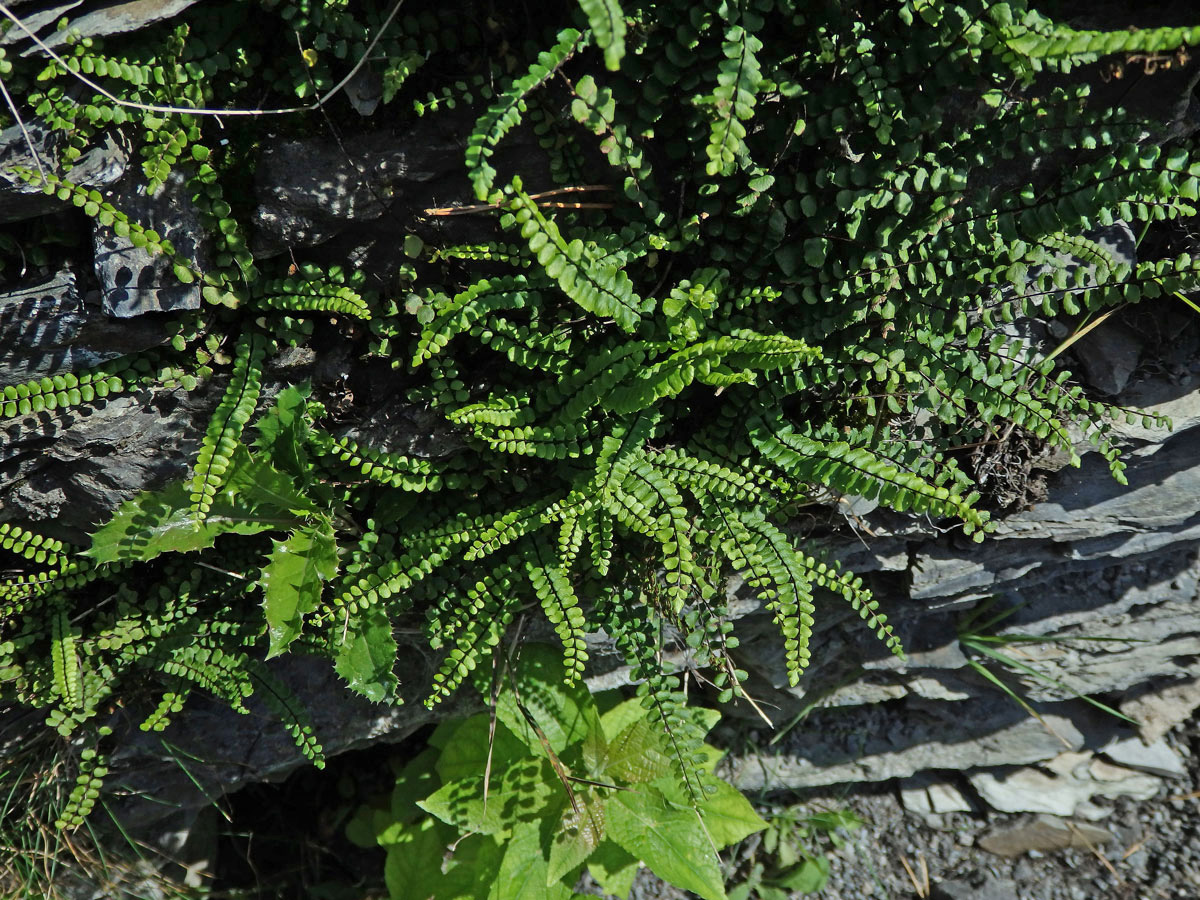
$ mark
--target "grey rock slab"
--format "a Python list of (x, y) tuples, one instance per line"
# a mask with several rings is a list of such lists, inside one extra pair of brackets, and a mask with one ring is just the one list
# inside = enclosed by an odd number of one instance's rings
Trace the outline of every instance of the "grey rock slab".
[[(165, 255), (151, 253), (97, 222), (94, 229), (95, 271), (100, 284), (104, 312), (114, 317), (129, 318), (148, 313), (199, 309), (201, 303), (201, 285), (197, 282), (183, 284), (173, 273), (173, 261)], [(209, 266), (207, 244), (197, 210), (191, 202), (185, 179), (175, 171), (155, 194), (149, 196), (142, 185), (122, 183), (110, 195), (111, 202), (134, 222), (157, 231), (160, 236), (171, 241), (180, 257), (192, 261), (203, 271)]]
[(432, 138), (425, 129), (414, 129), (414, 137), (402, 141), (385, 134), (360, 136), (340, 142), (324, 139), (265, 142), (267, 147), (261, 158), (256, 174), (258, 205), (254, 215), (256, 254), (269, 255), (291, 247), (321, 245), (352, 224), (379, 219), (407, 188), (432, 181), (448, 170), (451, 148), (442, 140), (434, 146), (421, 146), (417, 134)]
[[(136, 724), (149, 709), (127, 714), (112, 723), (120, 736), (110, 762), (113, 783), (120, 783), (131, 792), (117, 810), (124, 826), (139, 835), (156, 835), (177, 808), (196, 810), (245, 784), (279, 780), (308, 763), (276, 718), (251, 697), (252, 716), (240, 716), (225, 706), (198, 704), (171, 724), (169, 748), (157, 735), (140, 732)], [(435, 712), (426, 709), (422, 701), (437, 663), (419, 643), (401, 643), (395, 671), (400, 680), (403, 704), (376, 704), (348, 691), (329, 661), (306, 657), (284, 657), (269, 664), (274, 674), (301, 700), (327, 756), (365, 747), (381, 741), (398, 742), (422, 726), (476, 710), (472, 692), (462, 691)], [(186, 772), (180, 767), (180, 752), (185, 753)]]
[(1186, 777), (1187, 767), (1185, 762), (1164, 740), (1160, 739), (1148, 745), (1137, 737), (1131, 737), (1105, 746), (1102, 751), (1105, 757), (1118, 765), (1152, 774), (1170, 778), (1179, 778)]
[[(1093, 777), (1089, 754), (1072, 753), (1063, 755), (1079, 759), (1080, 765), (1074, 768), (1054, 771), (1051, 763), (1044, 768), (1025, 767), (975, 772), (968, 776), (971, 785), (987, 804), (998, 811), (1011, 813), (1034, 812), (1069, 817), (1075, 815), (1081, 806), (1096, 798), (1125, 796), (1141, 800), (1149, 799), (1158, 793), (1162, 783), (1155, 777), (1125, 769), (1111, 780), (1101, 780)], [(1089, 807), (1103, 814), (1102, 807)]]
[[(36, 173), (40, 168), (48, 174), (60, 174), (59, 157), (62, 135), (46, 128), (45, 123), (39, 120), (26, 121), (24, 132), (18, 124), (0, 131), (0, 224), (22, 221), (73, 206), (72, 202), (44, 192), (39, 181), (32, 184), (14, 172), (19, 167)], [(117, 134), (105, 133), (98, 146), (84, 153), (71, 167), (69, 177), (75, 183), (91, 188), (102, 188), (116, 182), (125, 175), (130, 150)]]
[(969, 554), (945, 539), (914, 554), (911, 597), (933, 604), (945, 597), (987, 597), (1003, 585), (1041, 580), (1060, 571), (1064, 562), (1107, 562), (1200, 541), (1200, 516), (1194, 499), (1200, 495), (1200, 430), (1193, 429), (1171, 437), (1153, 454), (1131, 458), (1126, 473), (1128, 486), (1119, 485), (1107, 474), (1107, 463), (1095, 453), (1085, 458), (1080, 469), (1065, 469), (1053, 476), (1048, 500), (998, 523), (995, 531), (984, 544)]
[(955, 879), (933, 884), (930, 900), (1019, 900), (1016, 883), (1012, 880), (986, 876), (981, 878), (969, 879)]
[(1176, 726), (1187, 720), (1200, 705), (1200, 678), (1186, 676), (1180, 680), (1161, 679), (1147, 683), (1120, 703), (1120, 711), (1138, 722), (1140, 735), (1145, 742), (1154, 744)]
[(66, 371), (78, 371), (161, 343), (166, 339), (162, 322), (117, 323), (101, 312), (98, 295), (81, 296), (75, 271), (65, 269), (47, 278), (27, 281), (0, 293), (0, 365), (0, 387)]
[(113, 396), (102, 402), (0, 422), (0, 520), (23, 522), (47, 521), (43, 529), (62, 540), (84, 545), (95, 526), (107, 520), (121, 503), (143, 490), (158, 488), (186, 473), (203, 434), (204, 423), (220, 395), (220, 386), (211, 385), (194, 392), (164, 388)]
[(1140, 359), (1143, 348), (1142, 342), (1117, 322), (1109, 321), (1096, 328), (1076, 343), (1072, 349), (1082, 368), (1083, 378), (1090, 386), (1107, 395), (1118, 395), (1126, 386)]
[(729, 779), (742, 790), (801, 788), (839, 783), (884, 781), (934, 769), (959, 770), (1031, 763), (1054, 758), (1067, 746), (1076, 749), (1108, 741), (1116, 729), (1079, 702), (1043, 706), (1044, 725), (1029, 717), (1006, 697), (983, 693), (971, 702), (949, 703), (924, 702), (908, 699), (899, 704), (814, 710), (802, 725), (775, 746), (729, 763)]
[(899, 787), (900, 801), (907, 811), (925, 816), (938, 815), (953, 812), (973, 812), (973, 806), (952, 783), (939, 779), (934, 773), (921, 773), (901, 781)]
[[(74, 2), (54, 2), (38, 5), (37, 9), (26, 12), (23, 7), (20, 17), (27, 29), (37, 34), (42, 43), (56, 49), (66, 42), (66, 33), (58, 31), (56, 26), (59, 19), (66, 15), (71, 28), (86, 36), (103, 36), (134, 31), (176, 16), (198, 0), (120, 0), (104, 3), (90, 3), (82, 10), (82, 0)], [(25, 30), (15, 25), (0, 37), (0, 45), (20, 45), (28, 42), (32, 45), (24, 53), (41, 52)]]
[(1101, 827), (1084, 822), (1078, 822), (1044, 814), (1032, 819), (994, 827), (977, 840), (977, 845), (983, 849), (1000, 856), (1013, 857), (1032, 851), (1046, 853), (1070, 848), (1093, 849), (1111, 842), (1115, 839), (1112, 833)]

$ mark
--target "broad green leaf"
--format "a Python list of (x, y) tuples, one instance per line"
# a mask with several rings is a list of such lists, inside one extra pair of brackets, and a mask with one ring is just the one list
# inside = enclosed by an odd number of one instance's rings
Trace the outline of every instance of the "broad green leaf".
[(92, 535), (92, 546), (83, 554), (101, 563), (123, 560), (150, 560), (165, 552), (191, 552), (212, 547), (219, 535), (230, 533), (249, 535), (271, 530), (292, 528), (302, 523), (294, 515), (272, 511), (265, 513), (239, 498), (224, 493), (217, 496), (205, 521), (199, 523), (191, 507), (189, 484), (178, 482), (160, 491), (142, 493), (121, 505), (111, 520)]
[(618, 704), (601, 715), (600, 720), (605, 734), (610, 742), (634, 723), (647, 718), (647, 712), (641, 705), (640, 698), (632, 698)]
[(482, 776), (452, 782), (443, 786), (417, 805), (441, 820), (464, 830), (496, 835), (499, 840), (505, 838), (517, 824), (538, 819), (552, 798), (563, 789), (547, 759), (526, 759), (493, 777), (485, 804)]
[(344, 637), (339, 644), (335, 661), (335, 671), (347, 681), (350, 688), (362, 694), (374, 702), (380, 702), (394, 696), (398, 681), (393, 671), (396, 660), (397, 649), (390, 620), (384, 611), (375, 606), (348, 621)]
[(640, 783), (653, 781), (671, 772), (671, 757), (665, 744), (664, 736), (660, 728), (643, 716), (631, 724), (609, 743), (605, 775), (625, 783)]
[(548, 883), (556, 882), (585, 862), (605, 837), (605, 801), (599, 794), (596, 787), (575, 791), (576, 807), (567, 802), (560, 819), (552, 835), (547, 876)]
[(441, 888), (446, 879), (442, 872), (441, 859), (451, 838), (445, 827), (433, 819), (426, 819), (416, 825), (403, 829), (395, 842), (388, 845), (384, 869), (384, 879), (391, 897), (404, 897), (423, 900), (436, 896), (438, 900), (444, 900)]
[(487, 896), (488, 900), (569, 900), (572, 894), (569, 887), (547, 877), (547, 862), (541, 845), (538, 822), (527, 822), (516, 827), (505, 846), (504, 853), (495, 882)]
[(252, 456), (244, 446), (239, 445), (233, 452), (225, 484), (226, 490), (234, 492), (257, 508), (272, 510), (279, 513), (285, 512), (298, 513), (314, 512), (317, 508), (312, 499), (296, 489), (294, 477), (277, 469), (264, 457)]
[(414, 821), (426, 814), (417, 804), (436, 790), (440, 785), (436, 772), (436, 764), (439, 754), (432, 748), (427, 748), (407, 763), (398, 774), (390, 799), (390, 816), (397, 821)]
[[(567, 687), (560, 650), (544, 644), (529, 644), (522, 649), (520, 657), (515, 663), (513, 675), (518, 686), (520, 703), (537, 724), (555, 753), (560, 753), (567, 747), (584, 739), (595, 721), (597, 714), (590, 693), (581, 681)], [(507, 682), (497, 703), (497, 717), (516, 735), (538, 754), (544, 752), (539, 738), (520, 709), (517, 694)]]
[(611, 840), (604, 840), (589, 858), (587, 864), (590, 873), (605, 894), (626, 900), (632, 889), (633, 882), (641, 865), (639, 860)]
[(775, 884), (790, 891), (805, 893), (814, 893), (822, 889), (829, 879), (830, 862), (828, 857), (820, 856), (805, 859), (801, 864), (782, 876), (770, 880)]
[(654, 787), (646, 785), (633, 790), (617, 792), (607, 806), (607, 824), (609, 837), (630, 853), (640, 859), (660, 877), (678, 887), (694, 892), (706, 900), (725, 900), (723, 882), (716, 854), (694, 810), (679, 808)]
[[(447, 870), (436, 895), (436, 900), (477, 900), (488, 897), (488, 893), (497, 880), (504, 853), (504, 847), (491, 837), (484, 835), (470, 835), (455, 842), (453, 854), (447, 865)], [(412, 894), (403, 892), (392, 896), (407, 900)]]
[(264, 611), (268, 629), (269, 645), (268, 658), (280, 655), (301, 632), (304, 615), (313, 612), (319, 605), (323, 584), (334, 577), (338, 567), (337, 551), (332, 524), (328, 519), (321, 518), (314, 524), (298, 528), (284, 541), (273, 540), (273, 549), (268, 563), (262, 570), (260, 581), (264, 594)]
[(278, 468), (304, 480), (308, 480), (310, 469), (304, 445), (311, 429), (306, 414), (306, 399), (311, 395), (311, 386), (307, 381), (299, 385), (292, 385), (280, 392), (273, 407), (256, 424), (259, 435), (255, 443)]
[[(716, 789), (713, 793), (705, 793), (696, 807), (701, 814), (704, 826), (719, 850), (739, 841), (751, 834), (766, 828), (768, 823), (759, 817), (747, 799), (735, 788), (726, 782), (715, 779), (707, 779), (708, 786)], [(691, 799), (674, 776), (656, 781), (654, 786), (663, 792), (667, 799), (681, 809), (691, 809)]]
[[(485, 713), (468, 718), (449, 734), (436, 766), (437, 772), (445, 783), (478, 776), (484, 773), (488, 757), (490, 717)], [(492, 778), (504, 771), (515, 762), (528, 755), (528, 748), (501, 722), (497, 720), (492, 751)]]

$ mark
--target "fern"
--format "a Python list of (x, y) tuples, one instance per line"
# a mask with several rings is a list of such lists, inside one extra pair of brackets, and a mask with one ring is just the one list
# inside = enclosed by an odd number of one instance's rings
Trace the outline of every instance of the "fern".
[(242, 431), (255, 411), (261, 388), (262, 367), (266, 352), (261, 338), (250, 332), (237, 345), (229, 384), (210, 421), (198, 455), (190, 485), (191, 504), (199, 520), (205, 518), (224, 479)]
[(608, 69), (614, 71), (619, 70), (621, 61), (625, 54), (625, 38), (627, 29), (624, 14), (617, 0), (580, 0), (580, 7), (588, 18), (590, 28), (597, 45), (604, 53), (605, 64)]
[(584, 42), (584, 36), (575, 29), (565, 29), (558, 34), (558, 42), (550, 50), (540, 53), (537, 60), (522, 77), (518, 78), (505, 90), (500, 93), (484, 115), (477, 122), (467, 142), (466, 162), (476, 197), (480, 200), (489, 200), (497, 173), (488, 161), (497, 145), (509, 131), (518, 125), (525, 107), (525, 98), (549, 79)]
[(515, 178), (513, 182), (514, 198), (510, 204), (514, 220), (546, 274), (558, 284), (565, 294), (586, 311), (614, 319), (623, 330), (632, 332), (650, 305), (635, 294), (629, 277), (620, 268), (603, 266), (603, 261), (590, 259), (581, 241), (577, 240), (567, 243), (554, 221), (543, 216), (536, 203), (522, 191), (521, 179)]

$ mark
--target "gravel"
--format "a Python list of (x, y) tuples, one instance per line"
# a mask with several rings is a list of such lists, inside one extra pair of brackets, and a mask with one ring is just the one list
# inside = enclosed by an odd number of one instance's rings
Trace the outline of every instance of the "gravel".
[[(1099, 900), (1199, 900), (1200, 889), (1200, 719), (1194, 717), (1166, 738), (1188, 763), (1185, 776), (1167, 781), (1157, 797), (1143, 801), (1120, 799), (1110, 802), (1112, 813), (1095, 823), (1112, 833), (1114, 841), (1096, 849), (1078, 848), (1044, 852), (1035, 850), (1014, 858), (999, 857), (975, 845), (979, 837), (993, 829), (1016, 826), (1034, 820), (1033, 816), (1007, 815), (984, 810), (922, 817), (904, 811), (893, 783), (772, 798), (781, 803), (801, 802), (813, 808), (843, 806), (852, 809), (869, 824), (846, 837), (843, 847), (833, 850), (830, 882), (817, 896), (823, 900), (905, 899), (931, 896), (915, 888), (901, 861), (906, 860), (922, 882), (922, 860), (928, 869), (932, 896), (961, 900)], [(962, 793), (971, 796), (965, 777), (955, 780)]]

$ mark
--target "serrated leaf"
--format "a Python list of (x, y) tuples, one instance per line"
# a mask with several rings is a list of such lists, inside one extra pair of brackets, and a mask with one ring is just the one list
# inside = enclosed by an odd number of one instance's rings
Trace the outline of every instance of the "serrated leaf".
[(562, 789), (547, 759), (527, 759), (503, 771), (499, 778), (493, 777), (485, 807), (482, 776), (448, 783), (417, 805), (442, 820), (463, 830), (496, 835), (499, 840), (506, 837), (518, 823), (537, 820), (556, 792)]
[(302, 523), (296, 516), (276, 510), (260, 510), (242, 498), (225, 493), (216, 498), (206, 519), (199, 523), (191, 506), (189, 483), (180, 481), (160, 491), (145, 492), (123, 504), (109, 522), (92, 534), (92, 546), (83, 554), (100, 563), (124, 560), (150, 560), (165, 552), (191, 552), (212, 547), (218, 535), (230, 533), (247, 535), (294, 527)]
[(340, 642), (335, 659), (335, 670), (348, 684), (351, 689), (362, 694), (374, 702), (381, 702), (394, 696), (398, 681), (393, 671), (396, 660), (397, 649), (390, 620), (384, 611), (376, 607), (372, 607), (347, 622), (345, 639)]
[[(715, 792), (704, 794), (696, 806), (702, 817), (705, 829), (718, 849), (722, 849), (766, 828), (768, 824), (756, 812), (745, 796), (728, 783), (717, 779), (708, 779), (707, 784)], [(654, 784), (668, 800), (680, 808), (690, 808), (692, 799), (674, 777), (660, 779)]]
[(723, 881), (716, 855), (696, 813), (690, 809), (682, 809), (673, 804), (656, 788), (646, 785), (632, 791), (621, 791), (614, 796), (607, 809), (608, 836), (631, 854), (641, 860), (660, 877), (678, 887), (694, 892), (706, 900), (725, 900)]
[(640, 861), (611, 840), (604, 840), (593, 853), (587, 862), (589, 872), (606, 895), (610, 895), (622, 900), (627, 900), (638, 871), (641, 867)]
[(504, 854), (494, 883), (487, 896), (488, 900), (568, 900), (573, 894), (569, 887), (547, 877), (547, 861), (540, 842), (539, 822), (527, 822), (515, 828), (505, 847)]
[(230, 456), (230, 464), (225, 483), (225, 490), (235, 492), (255, 507), (279, 512), (298, 513), (314, 512), (317, 508), (312, 499), (296, 489), (294, 477), (274, 467), (264, 456), (252, 456), (244, 446), (238, 445)]
[(605, 769), (606, 776), (631, 784), (651, 782), (671, 772), (672, 758), (665, 745), (661, 728), (646, 718), (643, 710), (639, 710), (644, 715), (629, 726), (610, 742)]
[(547, 874), (548, 883), (556, 882), (585, 862), (605, 837), (605, 802), (595, 787), (575, 792), (575, 807), (568, 802), (552, 835)]
[(311, 386), (307, 381), (299, 385), (292, 385), (280, 392), (273, 407), (255, 424), (259, 434), (254, 446), (262, 449), (273, 464), (282, 470), (307, 482), (310, 476), (310, 469), (304, 446), (311, 429), (306, 414), (306, 399), (311, 395)]
[(599, 719), (604, 732), (610, 742), (613, 740), (631, 725), (641, 719), (647, 718), (647, 712), (642, 706), (639, 698), (631, 698), (620, 703), (603, 713)]
[(323, 584), (335, 577), (338, 566), (336, 543), (331, 522), (325, 518), (315, 524), (299, 528), (284, 541), (273, 540), (273, 549), (268, 563), (262, 570), (260, 581), (264, 594), (264, 611), (268, 629), (269, 645), (268, 658), (280, 655), (301, 632), (303, 616), (316, 610), (320, 602)]
[[(490, 716), (484, 713), (469, 718), (457, 726), (447, 737), (436, 766), (437, 771), (444, 783), (475, 777), (484, 772), (487, 763)], [(528, 755), (528, 748), (499, 720), (496, 725), (492, 754), (492, 773), (502, 772), (515, 762)]]
[[(566, 675), (560, 651), (547, 645), (531, 644), (524, 647), (515, 666), (514, 677), (518, 685), (521, 704), (542, 730), (553, 751), (560, 754), (566, 747), (585, 739), (597, 715), (590, 693), (581, 681), (568, 687), (564, 683)], [(504, 690), (497, 703), (497, 717), (536, 754), (544, 753), (541, 742), (522, 711), (512, 690)]]

